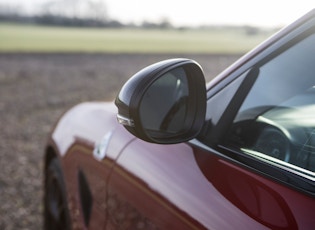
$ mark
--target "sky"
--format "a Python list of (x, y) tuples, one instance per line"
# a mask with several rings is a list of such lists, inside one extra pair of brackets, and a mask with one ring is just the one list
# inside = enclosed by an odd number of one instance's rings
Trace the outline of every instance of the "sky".
[[(173, 0), (89, 0), (91, 1), (104, 1), (107, 8), (107, 13), (110, 18), (122, 21), (124, 23), (139, 23), (146, 21), (158, 22), (164, 19), (168, 19), (173, 25), (180, 26), (217, 25), (246, 25), (270, 27), (276, 27), (286, 25), (303, 15), (315, 7), (315, 1), (311, 0), (294, 0), (290, 1), (286, 0), (265, 0), (263, 1), (247, 0)], [(37, 6), (44, 3), (52, 0), (0, 0), (0, 4), (8, 4), (21, 6), (30, 12)]]

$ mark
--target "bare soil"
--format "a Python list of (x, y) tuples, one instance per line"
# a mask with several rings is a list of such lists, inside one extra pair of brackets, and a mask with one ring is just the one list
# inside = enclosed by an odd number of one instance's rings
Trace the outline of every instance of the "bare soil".
[(197, 60), (203, 67), (208, 81), (237, 59), (241, 55), (200, 55), (128, 54), (0, 54), (0, 184), (0, 230), (19, 229), (42, 229), (42, 215), (43, 207), (42, 203), (43, 191), (42, 187), (43, 175), (43, 153), (47, 137), (52, 126), (63, 112), (77, 103), (94, 100), (113, 100), (116, 94), (125, 81), (140, 69), (150, 64), (167, 58), (184, 57)]

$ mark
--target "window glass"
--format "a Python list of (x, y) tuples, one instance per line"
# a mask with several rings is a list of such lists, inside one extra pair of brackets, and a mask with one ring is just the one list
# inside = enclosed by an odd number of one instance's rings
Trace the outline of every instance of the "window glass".
[(286, 48), (277, 54), (255, 67), (259, 69), (259, 74), (252, 87), (238, 111), (230, 128), (227, 134), (224, 138), (223, 145), (237, 150), (261, 159), (274, 163), (284, 165), (300, 172), (314, 176), (315, 168), (315, 61), (315, 35), (312, 34), (290, 46)]

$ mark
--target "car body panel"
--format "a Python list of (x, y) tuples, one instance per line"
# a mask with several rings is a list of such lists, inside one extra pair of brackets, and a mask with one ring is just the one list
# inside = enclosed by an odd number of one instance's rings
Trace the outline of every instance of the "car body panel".
[[(128, 201), (130, 207), (136, 210), (140, 210), (146, 215), (149, 220), (153, 221), (158, 228), (167, 229), (172, 229), (176, 228), (185, 229), (218, 229), (216, 228), (230, 229), (231, 226), (243, 229), (248, 228), (263, 229), (265, 228), (242, 212), (221, 195), (213, 185), (207, 179), (200, 170), (194, 156), (194, 148), (187, 144), (167, 145), (161, 145), (149, 144), (139, 140), (135, 140), (123, 151), (115, 166), (108, 186), (111, 194), (121, 203), (125, 203)], [(142, 220), (139, 216), (139, 219), (133, 219), (134, 223), (129, 221), (131, 226)], [(116, 224), (115, 228), (122, 228)], [(127, 188), (123, 189), (125, 185)]]
[[(102, 161), (95, 160), (93, 156), (94, 146), (101, 137), (111, 130), (106, 128), (117, 125), (113, 117), (105, 126), (99, 126), (94, 118), (94, 110), (99, 116), (99, 111), (106, 111), (107, 117), (111, 107), (105, 108), (107, 104), (102, 103), (81, 105), (85, 112), (92, 108), (89, 114), (93, 114), (84, 118), (87, 123), (97, 124), (89, 127), (92, 133), (101, 133), (93, 141), (89, 132), (84, 133), (89, 138), (83, 139), (81, 131), (76, 132), (72, 128), (73, 136), (70, 146), (62, 156), (68, 194), (77, 194), (73, 196), (68, 196), (73, 223), (82, 224), (83, 220), (78, 193), (78, 184), (72, 179), (77, 177), (78, 169), (83, 169), (91, 186), (94, 200), (90, 223), (90, 229), (102, 229), (106, 222), (104, 217), (109, 210), (107, 225), (116, 228), (117, 221), (113, 221), (115, 212), (110, 212), (116, 207), (107, 208), (115, 203), (122, 204), (128, 210), (132, 210), (137, 219), (133, 219), (138, 224), (144, 223), (147, 227), (172, 228), (180, 226), (184, 229), (235, 228), (247, 228), (264, 229), (264, 225), (271, 227), (297, 226), (303, 229), (307, 229), (315, 223), (315, 216), (312, 211), (315, 204), (313, 199), (285, 186), (248, 171), (217, 155), (215, 151), (188, 144), (164, 145), (150, 144), (135, 138), (120, 126), (116, 126), (107, 153), (106, 158)], [(271, 215), (266, 215), (272, 206), (276, 212)], [(143, 212), (135, 214), (135, 210), (140, 210)], [(110, 196), (106, 198), (106, 190)], [(207, 209), (210, 205), (214, 209)], [(126, 222), (130, 224), (136, 224), (133, 222)], [(263, 192), (256, 193), (259, 189)], [(190, 181), (194, 181), (193, 187)], [(118, 158), (117, 163), (113, 162)]]
[[(135, 140), (125, 149), (114, 168), (108, 187), (110, 191), (109, 199), (114, 199), (117, 205), (123, 203), (127, 210), (119, 210), (123, 212), (129, 210), (140, 210), (143, 215), (137, 214), (137, 218), (122, 221), (127, 229), (140, 223), (148, 223), (148, 219), (154, 222), (154, 226), (164, 229), (172, 229), (180, 225), (180, 229), (255, 229), (276, 228), (309, 229), (315, 222), (315, 216), (312, 210), (315, 204), (312, 198), (276, 182), (265, 178), (215, 154), (204, 149), (193, 145), (181, 144), (170, 146), (154, 145)], [(115, 219), (114, 212), (110, 209), (109, 220), (111, 226), (118, 229), (122, 227)], [(149, 226), (153, 225), (151, 221)]]

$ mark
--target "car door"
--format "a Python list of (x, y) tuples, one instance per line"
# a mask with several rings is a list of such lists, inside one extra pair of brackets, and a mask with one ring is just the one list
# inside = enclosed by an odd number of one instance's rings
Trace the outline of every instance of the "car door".
[[(260, 48), (245, 57), (208, 85), (206, 118), (203, 129), (198, 137), (186, 143), (163, 145), (149, 143), (134, 138), (121, 152), (112, 171), (108, 185), (107, 210), (108, 214), (107, 227), (121, 229), (313, 229), (315, 222), (315, 192), (315, 140), (314, 135), (315, 121), (315, 89), (315, 22), (313, 12), (276, 36)], [(113, 135), (113, 140), (120, 137)]]

